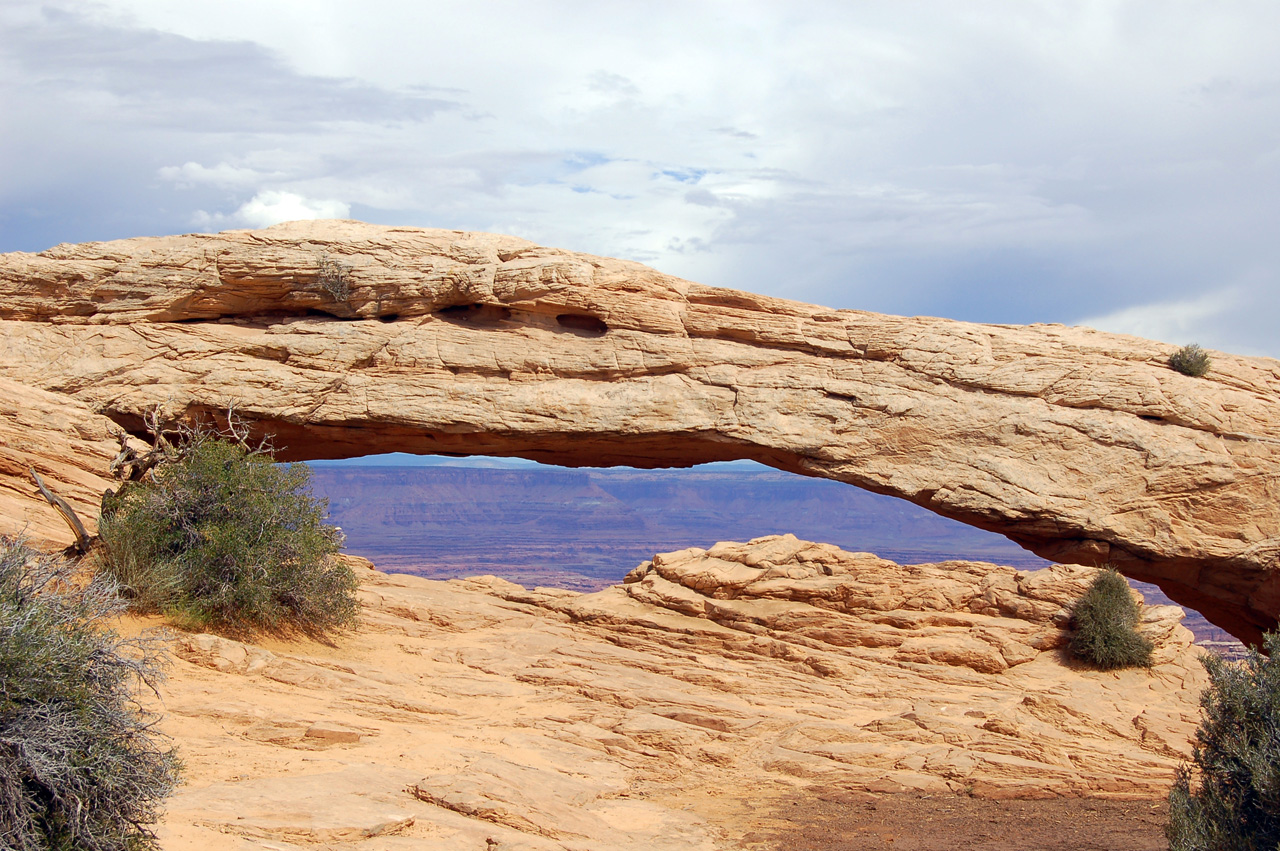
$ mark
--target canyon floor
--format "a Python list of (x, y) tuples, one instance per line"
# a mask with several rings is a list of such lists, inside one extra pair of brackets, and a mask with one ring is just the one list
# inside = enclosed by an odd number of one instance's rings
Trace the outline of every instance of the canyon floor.
[(275, 638), (248, 643), (212, 635), (175, 633), (172, 664), (156, 705), (187, 766), (158, 833), (167, 849), (410, 849), (581, 851), (588, 849), (1159, 848), (1160, 800), (1189, 747), (1205, 676), (1176, 607), (1145, 607), (1143, 628), (1158, 644), (1152, 669), (1099, 673), (1066, 660), (1064, 607), (1085, 587), (1093, 571), (1063, 567), (1032, 573), (970, 561), (908, 566), (782, 536), (656, 556), (614, 587), (592, 594), (522, 587), (491, 576), (445, 581), (379, 573), (360, 560), (362, 625), (328, 644)]

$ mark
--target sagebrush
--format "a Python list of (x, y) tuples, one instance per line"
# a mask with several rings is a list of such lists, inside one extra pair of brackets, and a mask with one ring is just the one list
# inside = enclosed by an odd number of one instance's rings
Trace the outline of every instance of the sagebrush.
[(1202, 377), (1209, 371), (1211, 364), (1211, 359), (1208, 353), (1197, 344), (1193, 343), (1181, 348), (1170, 357), (1168, 362), (1170, 367), (1185, 375), (1193, 377)]
[(344, 264), (325, 254), (318, 259), (318, 267), (317, 282), (336, 302), (345, 303), (349, 300), (351, 293), (349, 278), (350, 269)]
[(149, 826), (159, 818), (162, 803), (177, 781), (179, 763), (172, 749), (154, 727), (155, 717), (138, 704), (138, 689), (156, 683), (160, 672), (156, 645), (144, 639), (122, 639), (102, 624), (119, 613), (122, 603), (109, 585), (100, 580), (84, 583), (63, 559), (36, 553), (17, 540), (0, 537), (0, 847), (17, 850), (82, 849), (89, 851), (135, 851), (156, 847)]
[(1280, 634), (1270, 633), (1263, 638), (1267, 656), (1253, 648), (1246, 659), (1235, 663), (1207, 653), (1202, 659), (1210, 676), (1210, 687), (1201, 695), (1202, 719), (1195, 735), (1194, 772), (1188, 766), (1181, 769), (1169, 796), (1170, 818), (1166, 831), (1172, 851), (1265, 851), (1280, 848)]
[(1136, 630), (1141, 612), (1132, 596), (1127, 581), (1114, 568), (1108, 567), (1099, 573), (1086, 592), (1072, 609), (1072, 625), (1074, 630), (1068, 647), (1073, 655), (1102, 669), (1111, 669), (1151, 665), (1153, 644)]
[(310, 470), (303, 464), (275, 464), (270, 453), (196, 429), (185, 434), (186, 443), (174, 459), (158, 465), (141, 481), (125, 483), (118, 494), (106, 502), (100, 522), (104, 570), (116, 579), (139, 610), (157, 610), (194, 626), (250, 634), (261, 631), (321, 634), (353, 625), (358, 609), (354, 593), (357, 585), (353, 572), (334, 557), (343, 543), (340, 530), (324, 522), (327, 504), (309, 493)]

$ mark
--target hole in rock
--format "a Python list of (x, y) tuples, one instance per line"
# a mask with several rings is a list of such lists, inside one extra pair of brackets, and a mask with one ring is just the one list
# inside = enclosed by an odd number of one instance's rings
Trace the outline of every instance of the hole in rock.
[[(1003, 537), (951, 520), (911, 503), (830, 480), (795, 475), (749, 461), (716, 462), (689, 468), (561, 467), (517, 458), (422, 456), (396, 453), (341, 460), (311, 461), (313, 492), (329, 500), (330, 521), (345, 530), (347, 552), (371, 559), (380, 569), (440, 579), (493, 574), (529, 587), (544, 585), (590, 592), (619, 582), (629, 570), (658, 553), (783, 533), (877, 555), (904, 564), (960, 559), (995, 562), (1033, 571), (1049, 564)], [(1230, 636), (1189, 610), (1186, 624), (1203, 640), (1232, 641)], [(1170, 604), (1157, 587), (1134, 582), (1151, 603)]]
[(579, 314), (560, 314), (555, 317), (558, 325), (571, 331), (579, 332), (586, 336), (603, 336), (608, 330), (608, 326), (604, 321), (594, 316)]
[(305, 310), (304, 315), (308, 317), (322, 318), (327, 320), (340, 321), (357, 321), (362, 318), (353, 314), (344, 316), (337, 313), (314, 307), (310, 307)]
[(493, 325), (511, 319), (511, 310), (501, 305), (475, 304), (457, 305), (441, 308), (436, 314), (447, 321), (456, 322), (462, 322), (475, 325)]
[(382, 569), (443, 578), (490, 573), (527, 585), (545, 584), (590, 591), (619, 582), (632, 567), (657, 553), (783, 533), (876, 554), (904, 564), (959, 558), (997, 562), (1033, 570), (1049, 564), (1001, 536), (953, 521), (905, 501), (868, 492), (843, 483), (791, 474), (749, 461), (717, 462), (689, 468), (562, 467), (514, 458), (419, 456), (398, 453), (337, 461), (311, 461), (314, 492), (329, 499), (330, 519), (347, 533), (347, 551), (369, 558)]

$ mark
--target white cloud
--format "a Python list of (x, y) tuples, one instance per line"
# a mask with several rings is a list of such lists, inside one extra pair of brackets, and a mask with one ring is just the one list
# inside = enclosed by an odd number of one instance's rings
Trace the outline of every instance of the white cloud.
[(287, 221), (307, 219), (343, 219), (350, 217), (350, 208), (346, 203), (333, 199), (311, 199), (291, 192), (265, 191), (259, 193), (235, 212), (234, 217), (252, 227), (265, 227)]
[(225, 162), (221, 162), (212, 167), (207, 167), (195, 162), (188, 162), (181, 166), (166, 166), (158, 170), (159, 176), (182, 188), (200, 185), (235, 188), (260, 184), (265, 177), (271, 177), (253, 169), (233, 166)]
[(215, 228), (235, 223), (257, 229), (288, 221), (319, 219), (344, 219), (350, 217), (350, 205), (335, 199), (312, 199), (292, 192), (270, 190), (260, 192), (230, 215), (198, 211), (192, 219), (198, 227)]
[(1194, 299), (1169, 301), (1129, 307), (1104, 315), (1084, 319), (1076, 323), (1102, 330), (1169, 342), (1185, 343), (1198, 341), (1209, 342), (1219, 334), (1211, 321), (1242, 305), (1238, 289), (1232, 289), (1209, 293)]

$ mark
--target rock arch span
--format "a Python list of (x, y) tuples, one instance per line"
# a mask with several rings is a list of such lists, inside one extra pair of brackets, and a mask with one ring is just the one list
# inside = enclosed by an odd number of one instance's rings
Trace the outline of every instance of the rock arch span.
[(59, 401), (136, 430), (144, 412), (158, 405), (172, 417), (222, 410), (228, 403), (283, 445), (288, 459), (332, 458), (393, 451), (521, 456), (566, 465), (682, 466), (740, 457), (901, 497), (951, 518), (1003, 534), (1046, 559), (1091, 564), (1111, 561), (1130, 576), (1152, 582), (1240, 637), (1254, 641), (1280, 614), (1280, 361), (1217, 354), (1209, 377), (1192, 379), (1167, 368), (1170, 344), (1058, 325), (998, 326), (830, 309), (692, 283), (628, 262), (545, 248), (512, 237), (329, 221), (291, 223), (261, 230), (59, 246), (39, 254), (0, 254), (0, 377), (56, 408)]

